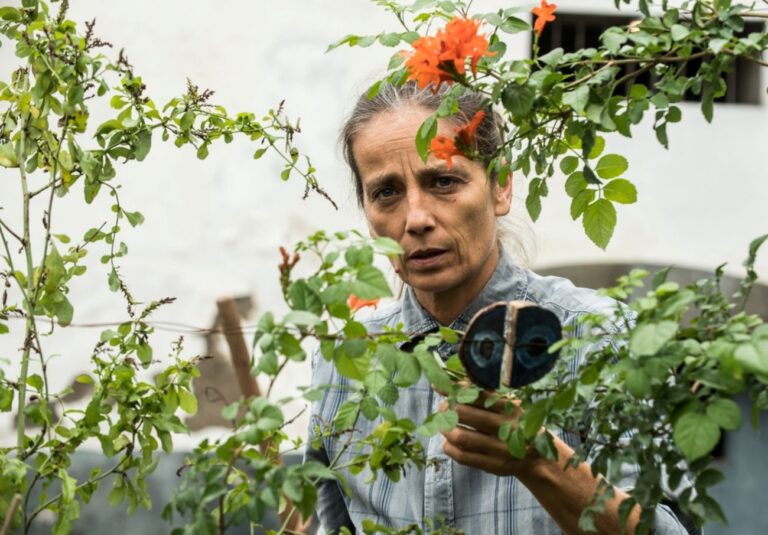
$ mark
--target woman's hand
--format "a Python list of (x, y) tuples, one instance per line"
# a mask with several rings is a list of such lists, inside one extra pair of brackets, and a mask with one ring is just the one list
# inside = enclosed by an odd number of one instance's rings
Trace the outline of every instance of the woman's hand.
[[(445, 439), (443, 451), (456, 462), (500, 476), (517, 475), (533, 462), (542, 460), (533, 450), (529, 451), (528, 456), (522, 460), (513, 457), (509, 452), (507, 444), (499, 438), (499, 429), (505, 422), (511, 422), (514, 430), (522, 413), (519, 400), (499, 400), (486, 409), (485, 402), (489, 395), (483, 391), (477, 401), (473, 405), (457, 404), (454, 409), (459, 417), (459, 425), (452, 430), (442, 433)], [(441, 411), (448, 408), (447, 401), (443, 401), (440, 406)]]

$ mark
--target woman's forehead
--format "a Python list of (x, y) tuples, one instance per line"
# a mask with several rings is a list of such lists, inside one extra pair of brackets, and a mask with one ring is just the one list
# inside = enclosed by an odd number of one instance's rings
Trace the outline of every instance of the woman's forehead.
[[(353, 148), (355, 160), (361, 171), (366, 167), (377, 165), (395, 164), (399, 160), (405, 158), (409, 159), (414, 158), (421, 161), (415, 146), (416, 134), (421, 124), (431, 115), (431, 111), (423, 107), (411, 105), (405, 105), (378, 114), (363, 126), (355, 137)], [(455, 132), (451, 123), (442, 119), (438, 124), (438, 134), (453, 136)]]

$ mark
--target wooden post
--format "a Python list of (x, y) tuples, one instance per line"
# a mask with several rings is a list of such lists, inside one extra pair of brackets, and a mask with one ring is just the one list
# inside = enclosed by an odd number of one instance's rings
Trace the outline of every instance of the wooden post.
[[(250, 353), (241, 330), (240, 314), (234, 299), (230, 297), (218, 299), (217, 304), (221, 319), (221, 327), (229, 348), (235, 374), (237, 378), (241, 393), (246, 400), (263, 395), (256, 380), (251, 374)], [(289, 499), (286, 508), (278, 515), (283, 524), (291, 513), (292, 516), (286, 526), (289, 533), (303, 534), (308, 533), (312, 522), (311, 517), (304, 524), (300, 515)], [(259, 445), (261, 453), (265, 454), (269, 447), (269, 442), (264, 442)], [(277, 461), (282, 464), (282, 459), (279, 455)]]

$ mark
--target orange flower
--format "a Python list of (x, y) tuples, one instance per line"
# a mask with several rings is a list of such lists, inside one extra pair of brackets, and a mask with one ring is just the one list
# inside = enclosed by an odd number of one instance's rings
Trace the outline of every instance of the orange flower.
[(360, 309), (368, 306), (372, 306), (376, 309), (380, 299), (373, 299), (369, 300), (361, 299), (356, 296), (351, 294), (348, 299), (348, 305), (353, 313), (354, 312)]
[(430, 146), (430, 150), (437, 158), (445, 160), (447, 169), (451, 170), (452, 164), (452, 157), (461, 154), (456, 145), (455, 141), (443, 135), (438, 135), (431, 140)]
[(419, 88), (424, 88), (431, 84), (434, 86), (433, 91), (437, 92), (442, 82), (452, 83), (454, 75), (463, 75), (466, 71), (466, 59), (471, 59), (471, 71), (476, 75), (477, 63), (481, 57), (496, 54), (488, 51), (488, 41), (486, 37), (477, 34), (480, 25), (479, 21), (463, 18), (454, 18), (441, 30), (433, 37), (426, 36), (418, 39), (412, 43), (414, 51), (405, 62), (408, 72), (409, 79), (417, 81)]
[(479, 109), (475, 114), (469, 123), (457, 129), (457, 137), (460, 142), (465, 148), (469, 148), (472, 146), (477, 128), (479, 127), (485, 117), (485, 112)]
[(548, 4), (546, 0), (541, 0), (541, 7), (535, 7), (532, 9), (532, 13), (537, 16), (534, 26), (536, 33), (540, 36), (546, 24), (555, 20), (554, 13), (558, 5), (554, 4)]

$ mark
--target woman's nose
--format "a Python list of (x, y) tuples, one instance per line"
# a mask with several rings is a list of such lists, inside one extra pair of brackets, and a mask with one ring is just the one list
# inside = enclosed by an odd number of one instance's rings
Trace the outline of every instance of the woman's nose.
[(405, 230), (411, 234), (422, 234), (435, 228), (435, 221), (432, 210), (433, 208), (429, 198), (420, 191), (414, 191), (407, 194), (406, 215), (406, 223)]

